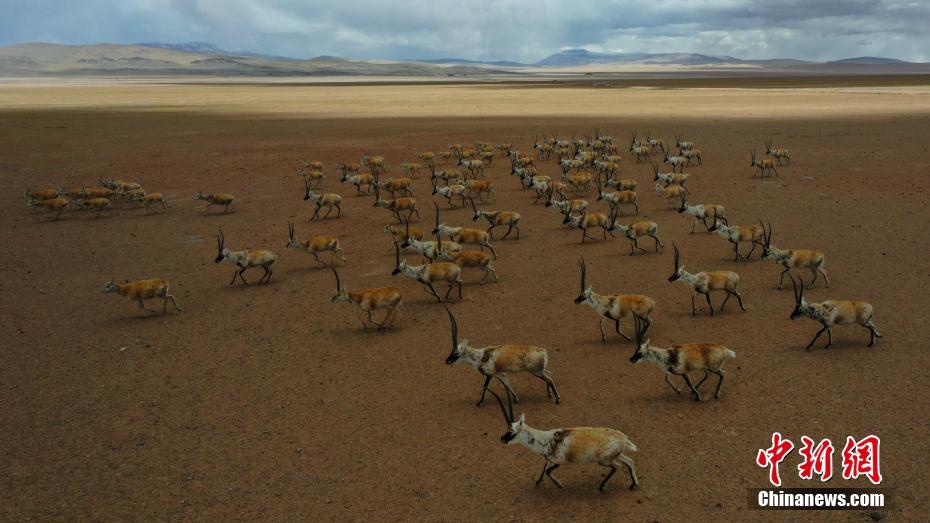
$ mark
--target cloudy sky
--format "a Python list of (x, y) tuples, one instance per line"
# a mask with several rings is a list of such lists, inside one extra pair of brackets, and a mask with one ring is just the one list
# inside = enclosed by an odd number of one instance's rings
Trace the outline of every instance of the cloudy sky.
[(658, 0), (616, 1), (566, 0), (73, 0), (0, 0), (0, 45), (36, 41), (76, 44), (106, 42), (116, 43), (205, 41), (224, 48), (304, 58), (325, 54), (370, 59), (462, 57), (467, 59), (536, 61), (558, 50), (572, 47), (625, 52), (695, 52), (751, 58), (793, 58), (825, 60), (867, 55), (899, 58), (914, 61), (930, 61), (930, 1), (926, 0)]

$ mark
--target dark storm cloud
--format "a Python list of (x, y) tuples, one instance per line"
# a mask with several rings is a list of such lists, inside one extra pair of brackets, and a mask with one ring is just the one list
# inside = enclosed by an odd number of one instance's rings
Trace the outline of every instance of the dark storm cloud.
[(367, 0), (319, 1), (273, 0), (0, 0), (0, 45), (34, 40), (72, 43), (166, 41), (206, 41), (222, 47), (301, 57), (325, 54), (375, 59), (456, 57), (534, 61), (566, 47), (633, 52), (696, 52), (752, 58), (792, 57), (819, 60), (874, 54), (918, 61), (930, 61), (930, 2), (877, 0), (774, 0), (612, 1), (500, 0), (493, 2), (474, 0), (418, 0), (395, 2)]

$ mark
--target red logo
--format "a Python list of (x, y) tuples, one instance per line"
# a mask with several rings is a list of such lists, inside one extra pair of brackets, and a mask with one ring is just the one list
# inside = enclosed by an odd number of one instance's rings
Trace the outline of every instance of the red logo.
[[(864, 476), (877, 486), (883, 479), (880, 469), (880, 437), (873, 435), (869, 435), (857, 441), (853, 436), (847, 436), (846, 443), (842, 450), (842, 477), (847, 480)], [(797, 450), (803, 459), (797, 466), (799, 477), (803, 480), (812, 480), (816, 474), (822, 483), (833, 478), (833, 461), (835, 449), (831, 441), (825, 438), (815, 444), (815, 440), (805, 435), (801, 437), (802, 446)], [(779, 465), (795, 447), (792, 441), (784, 437), (778, 432), (773, 432), (771, 446), (765, 449), (759, 449), (756, 458), (756, 464), (763, 468), (769, 468), (769, 482), (776, 487), (782, 486)]]

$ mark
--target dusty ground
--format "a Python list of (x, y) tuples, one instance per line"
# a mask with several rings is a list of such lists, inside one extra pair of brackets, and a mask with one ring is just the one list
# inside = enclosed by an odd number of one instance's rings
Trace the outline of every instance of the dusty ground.
[[(65, 519), (565, 520), (797, 519), (798, 513), (750, 512), (745, 488), (765, 486), (766, 473), (754, 464), (755, 453), (778, 430), (798, 443), (802, 435), (830, 438), (840, 447), (847, 434), (881, 436), (883, 487), (895, 493), (897, 506), (881, 513), (899, 521), (926, 518), (928, 415), (928, 191), (930, 96), (927, 90), (584, 90), (446, 86), (396, 87), (164, 86), (160, 87), (0, 88), (0, 214), (9, 246), (0, 282), (4, 347), (0, 354), (0, 490), (0, 520)], [(691, 317), (687, 289), (669, 282), (671, 252), (628, 257), (628, 244), (620, 239), (579, 245), (579, 233), (564, 230), (552, 210), (533, 205), (498, 159), (488, 174), (498, 187), (495, 206), (524, 214), (522, 239), (498, 242), (500, 283), (479, 287), (470, 274), (464, 301), (454, 306), (463, 335), (477, 345), (511, 342), (548, 346), (563, 404), (549, 404), (539, 381), (512, 377), (530, 424), (538, 427), (605, 426), (623, 429), (642, 450), (634, 455), (642, 488), (630, 493), (626, 474), (616, 474), (604, 495), (595, 490), (604, 470), (590, 465), (560, 468), (565, 489), (532, 485), (542, 461), (524, 449), (499, 444), (504, 427), (497, 406), (474, 407), (482, 379), (470, 368), (444, 366), (450, 333), (443, 311), (412, 281), (391, 277), (390, 240), (380, 231), (389, 216), (339, 183), (331, 166), (367, 152), (385, 155), (393, 172), (417, 150), (442, 150), (449, 142), (512, 141), (525, 150), (532, 134), (589, 132), (597, 126), (622, 141), (633, 128), (670, 140), (677, 131), (701, 144), (707, 165), (691, 169), (693, 200), (725, 203), (737, 223), (772, 221), (778, 246), (824, 249), (833, 287), (810, 291), (811, 298), (863, 298), (873, 302), (882, 339), (871, 349), (860, 327), (836, 328), (834, 348), (801, 351), (818, 327), (810, 320), (789, 321), (792, 291), (775, 289), (779, 269), (769, 261), (733, 262), (728, 244), (718, 237), (688, 233), (690, 220), (667, 210), (649, 187), (650, 167), (624, 162), (624, 174), (641, 181), (641, 217), (657, 221), (665, 241), (677, 240), (688, 268), (739, 270), (749, 311)], [(600, 341), (593, 310), (571, 303), (578, 290), (577, 255), (589, 259), (591, 283), (599, 290), (649, 293), (658, 301), (651, 341), (658, 345), (692, 341), (721, 341), (736, 351), (721, 400), (699, 404), (669, 391), (656, 367), (629, 364), (632, 344)], [(122, 206), (101, 220), (76, 212), (49, 223), (25, 209), (20, 196), (25, 185), (70, 185), (123, 176), (170, 195), (171, 210), (152, 216)], [(296, 221), (298, 234), (339, 234), (350, 258), (342, 277), (351, 288), (397, 284), (407, 296), (394, 331), (363, 331), (348, 305), (332, 305), (333, 279), (305, 254), (284, 250), (287, 220)], [(230, 247), (273, 248), (281, 255), (271, 285), (228, 287), (232, 267), (213, 265), (216, 227), (223, 226)], [(184, 311), (142, 320), (134, 303), (99, 291), (109, 278), (168, 277)], [(329, 168), (328, 188), (346, 197), (343, 218), (310, 224), (295, 169), (300, 159), (323, 159)], [(794, 162), (775, 179), (750, 179), (748, 149), (767, 138), (791, 148)], [(236, 214), (205, 217), (191, 196), (197, 191), (233, 191), (242, 202)], [(865, 512), (803, 513), (802, 519), (868, 520)], [(794, 453), (781, 467), (787, 486), (799, 486)], [(415, 187), (423, 209), (431, 207), (426, 178)], [(466, 210), (443, 213), (447, 222), (470, 223)], [(833, 480), (828, 486), (869, 486), (864, 481)]]

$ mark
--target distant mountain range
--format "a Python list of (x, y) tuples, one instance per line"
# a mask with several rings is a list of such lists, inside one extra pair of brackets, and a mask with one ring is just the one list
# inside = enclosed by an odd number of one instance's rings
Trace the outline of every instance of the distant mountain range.
[(389, 61), (370, 61), (328, 56), (305, 59), (261, 54), (247, 51), (223, 49), (205, 42), (171, 43), (150, 42), (133, 45), (110, 44), (70, 45), (31, 43), (0, 47), (0, 77), (74, 75), (172, 76), (177, 75), (222, 76), (417, 76), (431, 77), (546, 74), (551, 73), (599, 73), (649, 71), (689, 72), (712, 71), (729, 71), (792, 74), (883, 74), (930, 73), (930, 64), (875, 57), (859, 57), (829, 62), (816, 62), (792, 59), (746, 60), (729, 56), (716, 56), (693, 53), (617, 53), (572, 49), (561, 51), (532, 64), (509, 61), (478, 61), (455, 58)]

